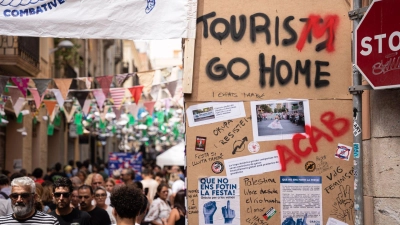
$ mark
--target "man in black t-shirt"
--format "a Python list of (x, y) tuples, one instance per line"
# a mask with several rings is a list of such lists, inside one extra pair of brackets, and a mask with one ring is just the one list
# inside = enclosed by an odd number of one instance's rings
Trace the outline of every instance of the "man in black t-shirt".
[(92, 187), (88, 185), (83, 185), (79, 187), (78, 192), (78, 196), (80, 200), (80, 204), (81, 210), (82, 210), (90, 214), (91, 218), (91, 224), (94, 225), (110, 225), (111, 221), (107, 211), (96, 206), (92, 205), (93, 195), (94, 195)]
[(72, 223), (78, 223), (81, 225), (90, 225), (90, 215), (83, 211), (78, 210), (80, 209), (70, 207), (71, 197), (73, 189), (72, 182), (68, 178), (62, 177), (54, 181), (53, 192), (53, 198), (56, 205), (56, 210), (49, 213), (51, 215), (57, 218), (60, 224), (61, 225), (69, 225)]

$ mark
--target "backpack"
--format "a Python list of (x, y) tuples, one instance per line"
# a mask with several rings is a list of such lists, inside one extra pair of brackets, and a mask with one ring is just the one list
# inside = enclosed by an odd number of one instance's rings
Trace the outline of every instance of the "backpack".
[(4, 198), (5, 199), (9, 199), (9, 196), (4, 192), (0, 191), (0, 196), (1, 194)]

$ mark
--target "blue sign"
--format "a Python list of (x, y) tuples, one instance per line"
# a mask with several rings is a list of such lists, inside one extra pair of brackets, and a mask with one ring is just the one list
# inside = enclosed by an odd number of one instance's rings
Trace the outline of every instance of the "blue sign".
[(128, 168), (132, 168), (135, 172), (136, 175), (141, 175), (143, 157), (141, 152), (137, 152), (139, 153), (110, 153), (109, 156), (108, 168), (109, 170), (110, 176), (112, 176), (114, 170), (120, 170)]

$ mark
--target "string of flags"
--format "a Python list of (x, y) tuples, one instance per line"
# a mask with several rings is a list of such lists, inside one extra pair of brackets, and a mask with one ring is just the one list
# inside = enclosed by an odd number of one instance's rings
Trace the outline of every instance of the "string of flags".
[[(148, 133), (153, 134), (147, 130), (156, 126), (157, 130), (164, 134), (171, 133), (174, 139), (178, 138), (180, 131), (179, 125), (181, 118), (177, 120), (175, 117), (182, 117), (183, 111), (178, 109), (183, 109), (183, 99), (182, 88), (178, 86), (179, 80), (163, 81), (163, 77), (155, 76), (155, 71), (146, 71), (148, 72), (129, 73), (96, 77), (60, 78), (48, 79), (6, 76), (0, 76), (0, 123), (7, 124), (5, 109), (6, 102), (10, 101), (18, 122), (22, 123), (24, 115), (32, 114), (34, 122), (38, 120), (39, 109), (44, 106), (47, 110), (47, 114), (43, 119), (48, 121), (48, 135), (52, 135), (54, 131), (54, 126), (59, 126), (61, 120), (60, 113), (64, 114), (67, 122), (75, 129), (77, 135), (83, 134), (87, 129), (94, 130), (98, 134), (109, 136), (118, 133), (134, 134), (140, 131), (140, 135), (136, 137), (129, 137), (121, 138), (129, 140), (146, 137), (150, 140)], [(131, 77), (136, 75), (139, 77), (141, 85), (126, 87), (125, 82)], [(69, 89), (74, 79), (83, 84), (87, 89)], [(53, 81), (57, 88), (48, 88)], [(26, 131), (21, 128), (21, 134), (26, 136)], [(28, 110), (23, 110), (26, 104), (30, 105)], [(100, 88), (93, 88), (96, 82)], [(123, 130), (124, 127), (132, 130)], [(145, 98), (140, 103), (142, 96)], [(170, 124), (170, 119), (175, 122)]]

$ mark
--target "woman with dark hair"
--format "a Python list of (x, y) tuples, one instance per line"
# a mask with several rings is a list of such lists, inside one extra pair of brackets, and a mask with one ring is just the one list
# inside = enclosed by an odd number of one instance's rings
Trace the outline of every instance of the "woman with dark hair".
[(167, 225), (185, 225), (185, 219), (186, 215), (185, 202), (186, 192), (185, 190), (181, 190), (176, 193), (174, 201), (174, 207), (171, 212), (167, 222)]
[(154, 225), (166, 225), (166, 220), (169, 216), (170, 215), (171, 209), (169, 202), (167, 201), (168, 193), (168, 184), (164, 183), (161, 183), (157, 188), (157, 192), (153, 201), (151, 204), (149, 211), (144, 220), (145, 222), (149, 222)]

